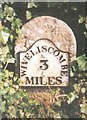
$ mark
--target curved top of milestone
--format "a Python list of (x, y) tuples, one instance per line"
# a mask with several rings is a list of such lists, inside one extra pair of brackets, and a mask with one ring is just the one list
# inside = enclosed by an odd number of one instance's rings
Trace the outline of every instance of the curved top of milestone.
[(66, 52), (69, 52), (69, 61), (71, 62), (75, 60), (76, 60), (76, 40), (73, 32), (69, 26), (64, 22), (61, 20), (54, 17), (48, 16), (41, 16), (30, 20), (30, 21), (23, 25), (23, 26), (20, 32), (18, 39), (16, 40), (15, 53), (17, 53), (21, 51), (25, 51), (36, 41), (40, 39), (45, 38), (50, 40), (54, 42), (59, 49)]

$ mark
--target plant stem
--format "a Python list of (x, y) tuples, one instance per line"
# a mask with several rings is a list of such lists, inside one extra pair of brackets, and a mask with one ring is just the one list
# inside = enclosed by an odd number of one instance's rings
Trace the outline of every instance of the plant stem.
[(7, 68), (8, 64), (8, 62), (6, 62), (4, 69), (5, 70)]

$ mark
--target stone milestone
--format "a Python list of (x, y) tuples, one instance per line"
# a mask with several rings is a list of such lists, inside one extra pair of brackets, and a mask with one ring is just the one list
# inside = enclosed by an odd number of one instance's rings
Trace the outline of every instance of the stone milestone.
[(15, 50), (15, 54), (18, 54), (19, 58), (19, 70), (20, 78), (25, 82), (21, 85), (26, 86), (66, 86), (68, 85), (69, 77), (69, 64), (75, 60), (76, 60), (76, 40), (74, 35), (70, 27), (64, 22), (56, 18), (49, 16), (40, 16), (42, 17), (37, 17), (31, 20), (25, 24), (22, 28), (20, 32), (20, 34), (16, 42)]

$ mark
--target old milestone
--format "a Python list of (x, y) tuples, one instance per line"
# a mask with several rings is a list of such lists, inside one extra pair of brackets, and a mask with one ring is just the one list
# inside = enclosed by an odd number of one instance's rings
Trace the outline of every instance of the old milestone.
[(76, 42), (75, 37), (70, 27), (64, 22), (56, 18), (48, 16), (40, 16), (42, 17), (38, 17), (31, 20), (22, 27), (19, 37), (17, 40), (15, 48), (15, 53), (18, 54), (19, 73), (20, 79), (22, 79), (24, 81), (22, 85), (23, 86), (43, 86), (41, 87), (48, 86), (67, 86), (69, 81), (69, 67), (70, 63), (74, 61), (76, 58)]

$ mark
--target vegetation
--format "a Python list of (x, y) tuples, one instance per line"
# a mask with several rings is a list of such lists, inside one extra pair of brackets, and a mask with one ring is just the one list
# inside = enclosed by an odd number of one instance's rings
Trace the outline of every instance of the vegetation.
[[(74, 118), (87, 119), (87, 102), (85, 94), (86, 94), (86, 87), (87, 71), (87, 64), (86, 60), (85, 51), (83, 51), (81, 55), (79, 54), (78, 53), (77, 59), (74, 64), (73, 63), (70, 67), (70, 82), (68, 87), (64, 88), (58, 88), (54, 90), (50, 90), (50, 95), (46, 94), (46, 97), (50, 98), (46, 101), (43, 97), (45, 93), (42, 93), (42, 99), (39, 99), (41, 95), (37, 95), (37, 99), (35, 99), (34, 95), (33, 97), (29, 96), (28, 92), (24, 89), (20, 88), (21, 81), (18, 77), (14, 70), (15, 68), (15, 60), (16, 62), (14, 55), (14, 45), (15, 41), (17, 38), (22, 25), (28, 20), (36, 16), (35, 10), (38, 14), (38, 9), (41, 9), (42, 5), (42, 3), (35, 3), (32, 1), (29, 3), (13, 3), (15, 2), (9, 3), (4, 3), (3, 6), (3, 12), (1, 15), (2, 20), (3, 20), (1, 25), (0, 26), (0, 64), (0, 93), (1, 99), (0, 97), (2, 116), (4, 118), (52, 118), (56, 119), (57, 118), (65, 118), (69, 119), (70, 118)], [(74, 14), (74, 12), (78, 11), (76, 4), (64, 3), (53, 3), (47, 2), (49, 3), (43, 3), (44, 8), (50, 9), (50, 10), (55, 7), (60, 7), (57, 9), (62, 10), (60, 9), (67, 11), (72, 10)], [(86, 27), (87, 30), (87, 17), (83, 15), (84, 16), (80, 15), (76, 18), (75, 22), (77, 21), (79, 23), (76, 23)], [(25, 6), (23, 7), (24, 9), (23, 10), (25, 14), (21, 18), (21, 15), (20, 10), (18, 14), (17, 9), (18, 9), (17, 4), (20, 4), (20, 6)], [(87, 34), (86, 31), (81, 31), (83, 36), (87, 38)], [(52, 100), (49, 105), (49, 99), (50, 101), (52, 97)], [(84, 48), (85, 50), (85, 46), (84, 46), (80, 49)], [(55, 95), (55, 100), (54, 98)]]

